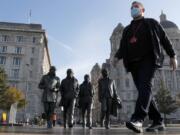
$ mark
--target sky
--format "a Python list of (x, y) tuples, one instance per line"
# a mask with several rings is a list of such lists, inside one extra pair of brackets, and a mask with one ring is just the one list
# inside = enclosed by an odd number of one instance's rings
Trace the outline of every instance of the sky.
[[(130, 11), (130, 7), (133, 0), (0, 0), (1, 7), (0, 10), (0, 21), (5, 22), (30, 23), (28, 21), (30, 10), (31, 12), (31, 23), (41, 24), (46, 31), (48, 38), (48, 44), (50, 52), (51, 61), (52, 65), (55, 65), (57, 69), (57, 74), (61, 79), (65, 78), (67, 69), (70, 68), (74, 69), (75, 76), (79, 81), (80, 84), (83, 80), (84, 74), (89, 74), (93, 66), (97, 63), (101, 64), (110, 57), (110, 43), (109, 39), (111, 35), (114, 28), (120, 23), (121, 23), (125, 26), (129, 24), (131, 20)], [(173, 21), (180, 27), (180, 0), (138, 0), (143, 3), (145, 7), (145, 17), (156, 18), (154, 19), (159, 20), (159, 16), (162, 10), (167, 15), (167, 19)]]

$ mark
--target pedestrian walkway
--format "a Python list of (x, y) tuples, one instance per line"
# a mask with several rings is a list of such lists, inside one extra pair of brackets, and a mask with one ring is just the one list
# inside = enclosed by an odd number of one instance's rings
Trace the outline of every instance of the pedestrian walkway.
[[(87, 129), (83, 129), (79, 127), (78, 127), (71, 129), (64, 129), (61, 127), (56, 127), (52, 129), (41, 128), (33, 127), (0, 127), (0, 135), (47, 135), (51, 134), (56, 135), (134, 135), (135, 133), (131, 131), (126, 129), (127, 128), (113, 128), (108, 130), (101, 128), (95, 128), (91, 130)], [(180, 135), (180, 127), (170, 127), (165, 130), (167, 131), (153, 133), (149, 133), (145, 132), (140, 134), (141, 135)]]

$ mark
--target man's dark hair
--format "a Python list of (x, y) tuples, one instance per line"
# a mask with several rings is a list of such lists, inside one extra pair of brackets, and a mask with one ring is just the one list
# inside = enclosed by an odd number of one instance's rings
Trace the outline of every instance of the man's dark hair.
[(135, 4), (137, 4), (144, 8), (144, 6), (141, 2), (135, 1), (134, 2), (133, 0), (132, 5)]
[(67, 69), (67, 73), (73, 73), (73, 70), (71, 69)]
[(50, 69), (51, 70), (52, 70), (56, 71), (56, 67), (55, 66), (51, 66)]
[(88, 78), (91, 77), (87, 74), (85, 74), (84, 77), (84, 79), (88, 77)]
[(108, 70), (105, 68), (104, 67), (101, 71), (101, 73), (105, 73), (104, 72), (108, 73)]

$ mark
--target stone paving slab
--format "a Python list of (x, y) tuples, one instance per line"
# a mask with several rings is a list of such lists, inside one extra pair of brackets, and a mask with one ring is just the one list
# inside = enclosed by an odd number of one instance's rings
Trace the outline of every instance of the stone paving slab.
[[(0, 135), (133, 135), (137, 134), (125, 128), (113, 128), (108, 130), (101, 128), (94, 128), (91, 130), (87, 129), (83, 129), (78, 127), (71, 129), (65, 129), (58, 127), (56, 127), (52, 129), (41, 128), (29, 127), (0, 127)], [(180, 127), (170, 127), (165, 130), (167, 131), (159, 132), (149, 133), (145, 132), (138, 135), (180, 135)]]

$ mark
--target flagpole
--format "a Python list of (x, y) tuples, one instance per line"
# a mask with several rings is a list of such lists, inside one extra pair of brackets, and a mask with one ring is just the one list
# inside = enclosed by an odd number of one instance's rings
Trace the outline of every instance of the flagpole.
[(31, 8), (28, 15), (28, 22), (30, 25), (31, 21)]

